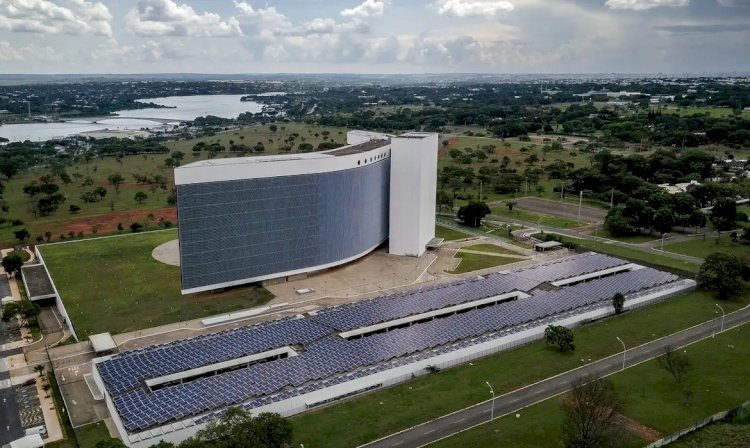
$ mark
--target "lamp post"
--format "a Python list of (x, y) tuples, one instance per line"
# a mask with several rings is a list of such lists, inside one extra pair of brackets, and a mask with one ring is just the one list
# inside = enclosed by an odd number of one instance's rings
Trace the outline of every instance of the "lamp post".
[(492, 397), (491, 415), (490, 420), (491, 422), (494, 418), (494, 407), (495, 401), (494, 399), (495, 395), (494, 390), (488, 381), (485, 382), (489, 389)]
[(720, 329), (720, 333), (723, 332), (724, 328), (725, 313), (723, 308), (718, 304), (714, 304), (721, 310), (722, 314), (721, 325)]
[(577, 224), (580, 224), (581, 217), (582, 199), (583, 191), (582, 189), (579, 193), (579, 200), (578, 215)]
[(615, 338), (622, 344), (623, 348), (623, 356), (622, 365), (622, 369), (623, 371), (625, 367), (626, 357), (625, 359), (626, 353), (626, 347), (623, 341), (618, 337)]
[(661, 244), (661, 250), (663, 253), (664, 241), (664, 240), (666, 233), (662, 233)]

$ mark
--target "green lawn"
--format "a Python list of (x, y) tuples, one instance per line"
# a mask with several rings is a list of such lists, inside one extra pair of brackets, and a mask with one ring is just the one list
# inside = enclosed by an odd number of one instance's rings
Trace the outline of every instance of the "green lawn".
[[(747, 361), (750, 357), (750, 341), (746, 336), (750, 326), (746, 325), (737, 329), (730, 330), (714, 339), (708, 339), (689, 346), (685, 350), (692, 363), (692, 369), (682, 384), (677, 384), (672, 377), (653, 360), (625, 370), (610, 377), (623, 403), (623, 414), (632, 419), (665, 435), (688, 426), (697, 421), (719, 411), (735, 407), (750, 397), (750, 384), (746, 381)], [(486, 425), (480, 426), (432, 445), (438, 448), (442, 447), (469, 446), (476, 448), (503, 446), (550, 448), (559, 448), (560, 426), (564, 418), (558, 398), (553, 398), (520, 411), (521, 418), (517, 419), (513, 414)], [(642, 446), (646, 444), (631, 436), (632, 440), (620, 441), (618, 446)]]
[(435, 236), (438, 238), (442, 238), (446, 241), (450, 241), (462, 239), (467, 238), (473, 236), (470, 234), (468, 234), (455, 229), (437, 224), (435, 227)]
[[(713, 118), (726, 117), (733, 115), (734, 113), (733, 108), (723, 107), (667, 107), (662, 111), (666, 114), (676, 114), (681, 116), (702, 115), (707, 115)], [(740, 116), (746, 116), (750, 115), (748, 112), (743, 111)]]
[(120, 333), (203, 317), (258, 306), (267, 302), (272, 296), (266, 289), (254, 286), (236, 288), (220, 293), (203, 293), (181, 296), (179, 267), (164, 264), (152, 258), (151, 254), (154, 247), (178, 237), (176, 230), (138, 234), (41, 246), (40, 250), (80, 338), (103, 331)]
[[(630, 347), (641, 344), (715, 317), (717, 311), (714, 300), (702, 292), (694, 292), (671, 300), (627, 313), (621, 316), (575, 329), (576, 353), (564, 354), (547, 347), (541, 341), (430, 375), (424, 376), (399, 385), (293, 418), (296, 445), (302, 443), (308, 448), (336, 448), (353, 447), (489, 398), (484, 381), (491, 381), (498, 395), (581, 365), (583, 360), (597, 360), (621, 351), (621, 347), (614, 335), (620, 336)], [(720, 302), (727, 312), (740, 308), (744, 301)]]
[(712, 424), (685, 436), (670, 444), (669, 448), (747, 448), (750, 444), (750, 425), (746, 424), (732, 424), (723, 422)]
[(468, 250), (493, 253), (507, 255), (522, 255), (518, 252), (514, 251), (492, 244), (475, 244), (477, 245), (463, 246), (461, 250)]
[(721, 237), (718, 245), (715, 237), (708, 237), (704, 240), (701, 236), (692, 238), (691, 240), (665, 245), (663, 250), (667, 251), (703, 258), (714, 252), (720, 252), (743, 257), (750, 257), (750, 245), (744, 245), (740, 243), (733, 243), (728, 235)]
[(539, 214), (523, 210), (516, 207), (511, 211), (508, 211), (507, 207), (503, 206), (504, 207), (495, 207), (491, 209), (493, 215), (534, 223), (542, 225), (567, 229), (572, 228), (579, 227), (579, 224), (574, 220), (548, 215)]
[(454, 271), (448, 271), (453, 274), (459, 274), (476, 271), (502, 265), (524, 261), (524, 259), (503, 257), (499, 256), (477, 254), (461, 252), (460, 251), (454, 255), (462, 260), (458, 266)]
[(640, 262), (652, 265), (661, 266), (666, 268), (679, 270), (691, 274), (697, 274), (701, 265), (687, 261), (674, 259), (651, 252), (595, 241), (565, 237), (561, 237), (563, 241), (572, 242), (576, 244), (582, 249), (605, 253), (617, 257), (621, 257), (636, 262)]

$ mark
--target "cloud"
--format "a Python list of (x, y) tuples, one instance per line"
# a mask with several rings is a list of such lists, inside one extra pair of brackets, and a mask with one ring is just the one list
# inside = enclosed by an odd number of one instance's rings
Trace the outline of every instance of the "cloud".
[(638, 11), (647, 10), (658, 7), (680, 7), (687, 6), (690, 2), (690, 0), (607, 0), (605, 4), (607, 6), (611, 9), (620, 10), (629, 10)]
[(514, 4), (509, 1), (503, 0), (437, 0), (435, 4), (438, 8), (438, 13), (442, 15), (449, 15), (459, 17), (485, 17), (494, 16), (504, 12), (508, 12), (514, 10)]
[(223, 21), (218, 14), (210, 12), (198, 13), (186, 4), (178, 4), (171, 0), (139, 0), (135, 8), (127, 16), (128, 27), (135, 35), (143, 37), (176, 36), (205, 37), (229, 37), (242, 36), (243, 34), (238, 21), (233, 16)]
[(1, 0), (0, 5), (0, 29), (7, 29), (11, 31), (44, 34), (69, 34), (73, 35), (88, 34), (103, 36), (112, 36), (111, 24), (112, 16), (106, 6), (101, 3), (82, 0)]
[(680, 25), (666, 25), (657, 27), (657, 29), (669, 32), (675, 34), (710, 34), (728, 32), (738, 32), (750, 30), (750, 24), (682, 24)]
[(364, 2), (354, 8), (344, 9), (340, 14), (345, 17), (358, 18), (360, 19), (372, 16), (380, 16), (383, 14), (385, 7), (385, 1), (375, 0), (365, 0)]
[(119, 62), (124, 60), (150, 62), (160, 61), (168, 59), (178, 59), (183, 58), (188, 55), (184, 50), (182, 45), (178, 43), (166, 42), (159, 42), (151, 40), (139, 45), (121, 45), (114, 38), (107, 42), (98, 46), (89, 53), (89, 58), (92, 60), (110, 62)]
[(9, 43), (5, 41), (0, 41), (0, 61), (12, 61), (19, 60), (23, 59), (21, 53)]
[(721, 6), (730, 7), (739, 7), (743, 6), (745, 7), (750, 6), (750, 0), (718, 0), (718, 2)]

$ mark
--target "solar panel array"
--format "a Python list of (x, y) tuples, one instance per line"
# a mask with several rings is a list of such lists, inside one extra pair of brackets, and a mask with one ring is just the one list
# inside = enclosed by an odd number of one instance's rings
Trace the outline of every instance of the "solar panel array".
[(555, 281), (626, 264), (623, 260), (595, 253), (586, 253), (574, 257), (570, 257), (504, 274), (491, 274), (482, 279), (475, 279), (439, 285), (416, 291), (410, 291), (328, 308), (317, 312), (315, 319), (340, 331), (346, 331), (400, 318), (486, 298), (516, 290), (527, 291), (546, 281)]
[(313, 321), (296, 317), (292, 317), (225, 331), (150, 347), (125, 353), (115, 356), (111, 360), (99, 364), (99, 372), (109, 391), (114, 395), (139, 387), (142, 380), (166, 375), (238, 358), (293, 344), (306, 344), (330, 333), (330, 329)]
[[(355, 322), (371, 323), (375, 319), (388, 320), (507, 292), (522, 284), (527, 291), (545, 280), (552, 281), (621, 265), (623, 261), (596, 254), (586, 254), (506, 274), (494, 274), (484, 279), (456, 282), (415, 292), (389, 296), (325, 310), (310, 318), (289, 318), (125, 353), (97, 365), (127, 431), (135, 432), (235, 405), (250, 409), (351, 380), (519, 331), (527, 325), (537, 326), (569, 314), (579, 314), (585, 310), (600, 307), (617, 292), (626, 294), (676, 281), (678, 276), (648, 268), (623, 273), (551, 291), (536, 291), (531, 297), (474, 310), (359, 339), (347, 340), (338, 336), (334, 330), (347, 329)], [(146, 379), (268, 350), (291, 344), (302, 344), (306, 348), (299, 355), (253, 365), (218, 375), (205, 377), (154, 391), (148, 391), (140, 385)], [(384, 319), (372, 314), (380, 312), (389, 317)], [(360, 304), (366, 312), (356, 310)], [(201, 418), (212, 418), (212, 413)]]

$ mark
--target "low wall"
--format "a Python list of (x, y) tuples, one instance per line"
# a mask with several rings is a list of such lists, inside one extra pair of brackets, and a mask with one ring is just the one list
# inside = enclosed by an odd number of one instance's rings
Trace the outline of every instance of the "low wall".
[(40, 264), (44, 266), (51, 283), (52, 287), (54, 291), (55, 295), (56, 306), (63, 320), (63, 324), (65, 325), (76, 340), (76, 341), (80, 341), (74, 328), (71, 320), (66, 310), (61, 296), (59, 292), (56, 287), (54, 280), (50, 274), (44, 261), (42, 254), (37, 246), (36, 255)]

